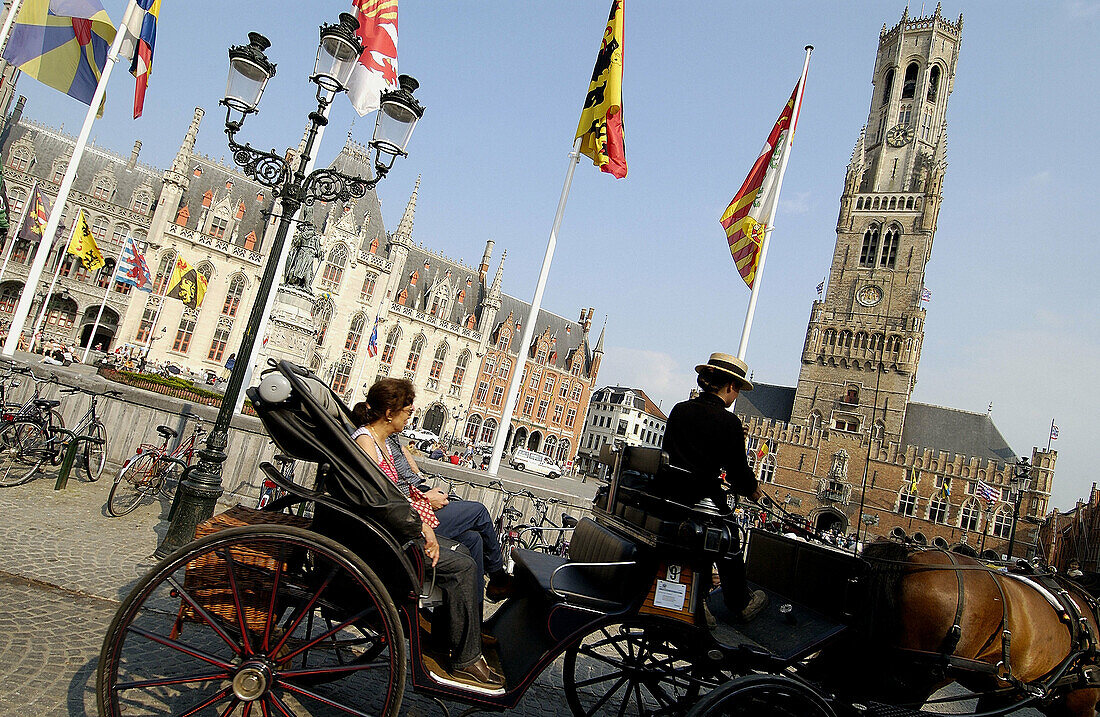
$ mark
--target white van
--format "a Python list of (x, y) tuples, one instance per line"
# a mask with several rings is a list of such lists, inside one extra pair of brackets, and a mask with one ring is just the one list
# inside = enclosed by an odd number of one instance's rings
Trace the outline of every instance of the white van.
[(510, 464), (514, 468), (520, 471), (528, 471), (546, 476), (552, 479), (556, 479), (562, 475), (562, 469), (547, 456), (543, 454), (524, 449), (517, 449), (513, 455)]

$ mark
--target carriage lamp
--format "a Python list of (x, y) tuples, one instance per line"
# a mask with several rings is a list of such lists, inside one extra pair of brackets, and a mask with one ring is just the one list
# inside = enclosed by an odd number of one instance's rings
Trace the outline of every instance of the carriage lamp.
[[(420, 83), (405, 74), (399, 78), (400, 88), (383, 94), (371, 146), (376, 150), (375, 177), (349, 176), (327, 167), (306, 171), (321, 129), (328, 123), (326, 111), (337, 93), (347, 90), (348, 81), (363, 49), (355, 33), (359, 26), (354, 16), (343, 12), (338, 23), (321, 25), (319, 48), (310, 81), (317, 85), (317, 109), (307, 116), (311, 123), (303, 151), (285, 156), (237, 142), (236, 137), (247, 115), (258, 111), (258, 105), (268, 81), (275, 75), (276, 66), (264, 55), (271, 43), (260, 33), (248, 33), (249, 44), (229, 48), (230, 67), (225, 97), (219, 102), (227, 108), (225, 129), (234, 161), (245, 175), (272, 190), (280, 221), (267, 253), (267, 260), (236, 355), (240, 357), (252, 357), (268, 296), (273, 289), (280, 260), (290, 228), (301, 205), (319, 202), (349, 202), (364, 196), (385, 176), (398, 156), (407, 156), (407, 145), (413, 129), (425, 111), (413, 95)], [(231, 371), (217, 417), (196, 465), (182, 479), (167, 532), (156, 552), (162, 558), (193, 540), (198, 524), (211, 516), (222, 489), (222, 465), (226, 459), (230, 423), (249, 367), (247, 360), (238, 360)]]

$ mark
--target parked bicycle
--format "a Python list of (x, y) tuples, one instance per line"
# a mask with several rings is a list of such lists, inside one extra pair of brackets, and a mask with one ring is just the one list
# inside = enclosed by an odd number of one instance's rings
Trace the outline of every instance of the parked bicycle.
[(494, 521), (494, 525), (500, 541), (506, 570), (511, 573), (514, 566), (512, 554), (514, 548), (522, 548), (527, 547), (520, 535), (520, 529), (516, 526), (522, 526), (523, 512), (511, 505), (516, 498), (533, 495), (528, 490), (509, 491), (500, 480), (493, 480), (488, 484), (488, 488), (500, 491), (504, 497), (500, 511)]
[(187, 439), (179, 442), (173, 450), (168, 450), (169, 443), (179, 434), (175, 429), (164, 425), (158, 426), (156, 430), (164, 438), (161, 445), (141, 444), (132, 456), (125, 461), (116, 476), (107, 500), (106, 508), (109, 516), (120, 517), (131, 512), (147, 498), (161, 495), (170, 499), (174, 493), (174, 487), (192, 462), (197, 444), (206, 431), (200, 423), (196, 423)]
[[(0, 487), (11, 487), (25, 483), (36, 477), (46, 461), (58, 466), (71, 440), (78, 441), (77, 450), (82, 446), (82, 469), (89, 481), (97, 481), (105, 465), (107, 452), (107, 433), (105, 427), (96, 414), (98, 399), (106, 395), (122, 395), (115, 390), (97, 394), (77, 387), (60, 391), (67, 394), (86, 393), (91, 397), (89, 407), (73, 429), (66, 429), (56, 409), (61, 401), (31, 397), (16, 418), (0, 427)], [(34, 396), (38, 395), (38, 377)], [(63, 466), (66, 473), (71, 464)]]
[(576, 518), (564, 512), (561, 515), (561, 524), (555, 523), (549, 514), (553, 507), (568, 504), (556, 498), (542, 498), (527, 491), (526, 496), (531, 500), (536, 514), (530, 519), (530, 524), (520, 530), (520, 540), (522, 547), (543, 552), (550, 555), (563, 556), (567, 555), (570, 537), (578, 522)]
[[(261, 487), (260, 496), (256, 508), (263, 510), (278, 510), (273, 504), (288, 494), (269, 478), (264, 477)], [(281, 454), (272, 456), (279, 472), (288, 483), (294, 483), (294, 459)]]

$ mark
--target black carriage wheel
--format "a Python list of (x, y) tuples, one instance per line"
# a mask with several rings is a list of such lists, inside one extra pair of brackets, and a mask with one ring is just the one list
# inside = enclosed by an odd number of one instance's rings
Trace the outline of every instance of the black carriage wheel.
[(227, 529), (186, 545), (158, 564), (140, 580), (120, 606), (105, 636), (97, 670), (97, 704), (101, 717), (159, 714), (273, 715), (372, 715), (395, 717), (401, 705), (407, 668), (405, 643), (396, 609), (380, 578), (353, 553), (332, 540), (298, 527), (263, 525)]
[(143, 453), (131, 462), (115, 480), (109, 493), (107, 501), (107, 512), (114, 517), (121, 517), (133, 511), (146, 497), (155, 496), (162, 481), (163, 464), (157, 460), (157, 455), (153, 453)]
[(835, 717), (835, 713), (823, 698), (809, 686), (783, 675), (754, 674), (738, 677), (706, 695), (687, 713), (687, 717)]
[(38, 423), (27, 421), (18, 421), (4, 425), (0, 431), (0, 487), (10, 487), (22, 484), (34, 478), (41, 467), (49, 457), (51, 450), (48, 437), (44, 429)]
[(593, 717), (606, 715), (661, 716), (679, 717), (692, 704), (701, 692), (718, 686), (717, 669), (710, 676), (704, 672), (705, 651), (692, 640), (694, 630), (688, 626), (660, 619), (638, 617), (597, 627), (565, 652), (563, 678), (567, 701), (572, 712), (579, 717)]

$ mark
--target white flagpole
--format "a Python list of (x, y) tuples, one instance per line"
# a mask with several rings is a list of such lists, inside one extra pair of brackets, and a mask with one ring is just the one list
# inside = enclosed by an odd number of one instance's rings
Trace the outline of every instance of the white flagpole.
[(119, 270), (122, 255), (128, 242), (132, 241), (129, 235), (124, 240), (116, 258), (113, 272), (104, 294), (84, 352), (81, 361), (82, 363), (86, 363), (94, 340), (109, 294), (112, 289)]
[(33, 202), (38, 185), (38, 181), (36, 179), (32, 186), (32, 190), (25, 203), (19, 220), (15, 227), (15, 231), (11, 232), (11, 225), (9, 225), (9, 233), (8, 237), (9, 241), (5, 251), (3, 262), (0, 266), (0, 282), (2, 282), (14, 245), (18, 239), (18, 233), (21, 229)]
[[(32, 354), (33, 352), (35, 338), (39, 332), (46, 317), (49, 302), (51, 298), (65, 260), (65, 251), (61, 247), (67, 247), (67, 243), (63, 242), (58, 244), (59, 253), (57, 267), (45, 296), (41, 310), (36, 319), (31, 335), (31, 341), (30, 345)], [(77, 229), (78, 221), (73, 228), (73, 234)]]
[(12, 32), (15, 20), (18, 15), (24, 0), (13, 0), (11, 7), (6, 18), (2, 29), (0, 29), (0, 53), (5, 49)]
[(154, 336), (154, 330), (159, 321), (160, 315), (166, 300), (166, 295), (174, 270), (175, 264), (179, 257), (179, 251), (173, 248), (172, 261), (166, 272), (165, 279), (161, 290), (160, 301), (151, 326), (145, 342), (144, 350), (144, 354), (147, 359)]
[(117, 31), (108, 54), (107, 60), (94, 93), (63, 178), (46, 227), (26, 280), (26, 287), (17, 306), (1, 354), (9, 358), (13, 356), (26, 323), (32, 301), (46, 263), (67, 200), (96, 115), (105, 93), (107, 82), (118, 59), (119, 49), (127, 33), (123, 27)]
[(766, 225), (765, 234), (762, 241), (758, 263), (755, 269), (753, 284), (737, 355), (738, 359), (745, 360), (749, 338), (769, 243), (784, 175), (790, 155), (794, 136), (800, 111), (805, 81), (808, 70), (808, 65), (813, 46), (808, 45), (805, 49), (806, 54), (802, 74), (800, 78), (791, 123), (784, 141), (785, 146), (782, 153), (776, 187), (776, 200), (771, 209)]
[(512, 375), (488, 470), (489, 474), (493, 476), (497, 475), (508, 436), (509, 429), (519, 390), (527, 355), (527, 349), (530, 345), (541, 304), (542, 297), (556, 245), (556, 238), (564, 213), (575, 168), (579, 161), (580, 154), (576, 140), (569, 156), (569, 165), (545, 252), (544, 258), (528, 316), (525, 321), (517, 353), (517, 362)]
[[(254, 368), (260, 351), (265, 346), (263, 341), (277, 292), (277, 287), (265, 297), (256, 296), (255, 301), (265, 300), (265, 308), (256, 335), (260, 340), (254, 342), (251, 355), (247, 357), (237, 357), (237, 361), (246, 360), (244, 377), (241, 385), (246, 388), (250, 386)], [(328, 92), (328, 102), (321, 114), (327, 120), (318, 127), (314, 147), (313, 156), (309, 157), (303, 172), (307, 175), (313, 170), (319, 149), (319, 145), (323, 136), (332, 103), (335, 93)], [(286, 241), (277, 263), (275, 275), (281, 285), (282, 279), (292, 242)], [(233, 413), (240, 414), (246, 396), (244, 391), (240, 391)], [(295, 219), (301, 211), (300, 207), (295, 214)]]

